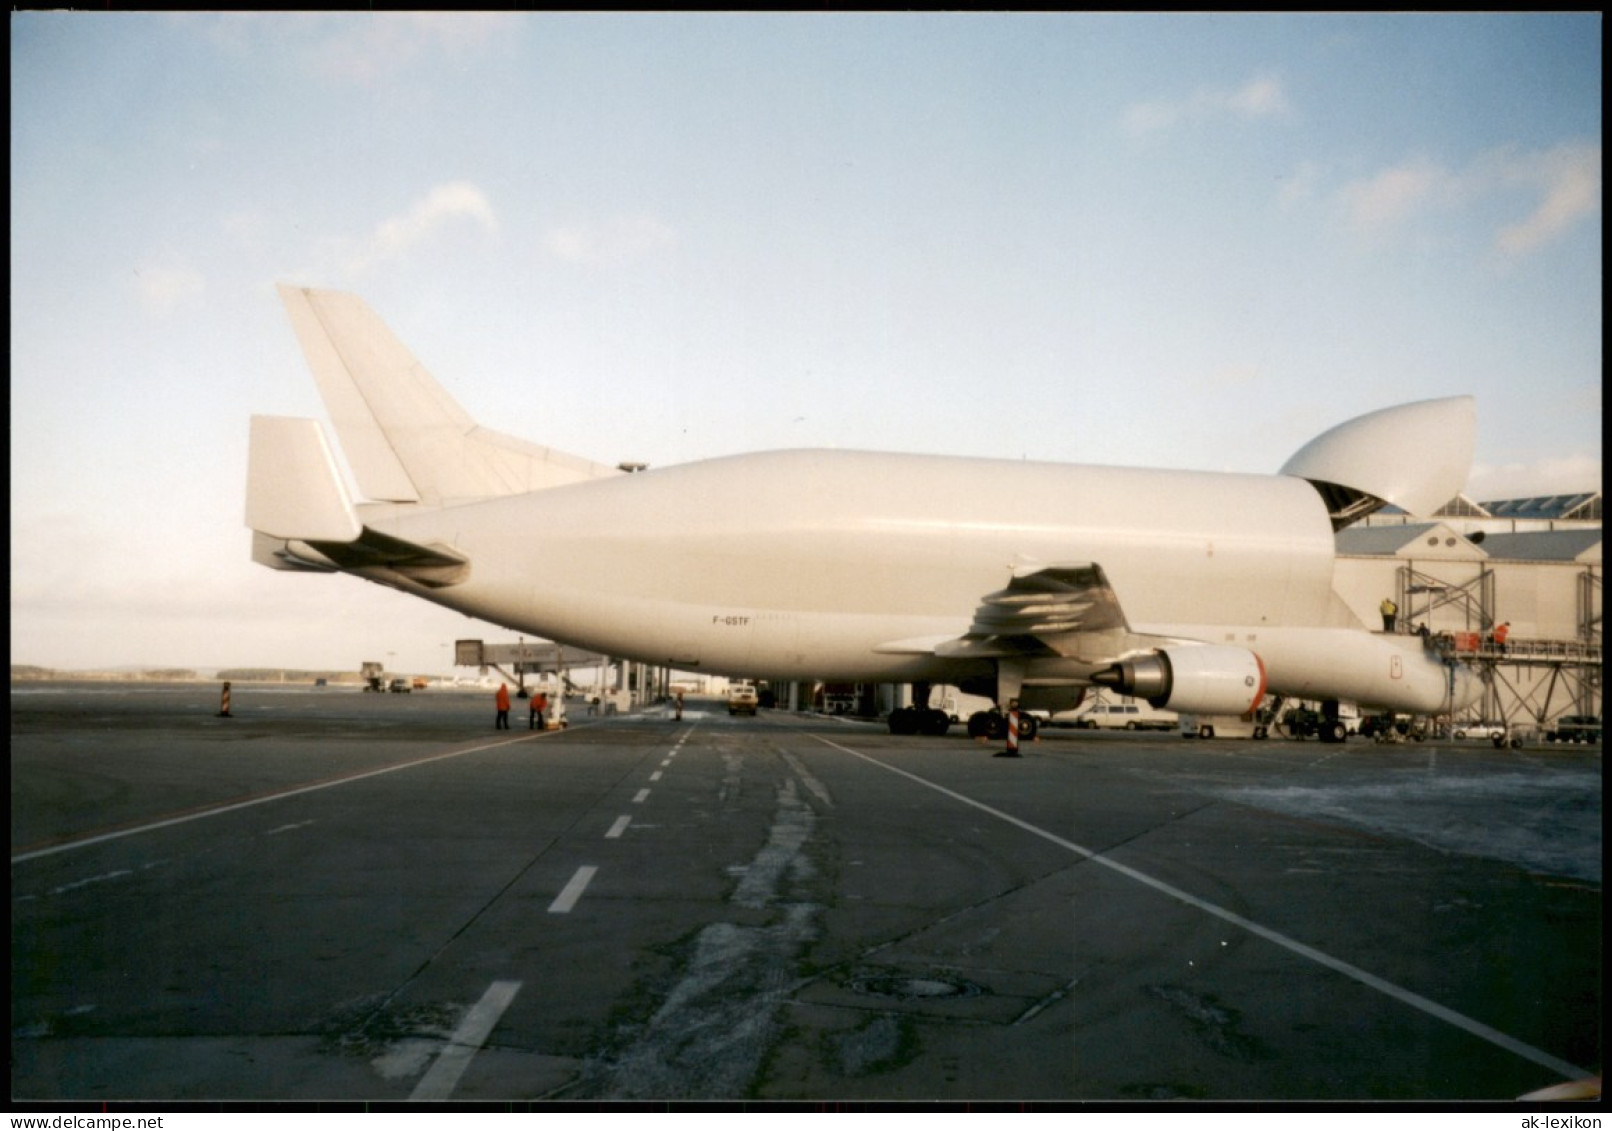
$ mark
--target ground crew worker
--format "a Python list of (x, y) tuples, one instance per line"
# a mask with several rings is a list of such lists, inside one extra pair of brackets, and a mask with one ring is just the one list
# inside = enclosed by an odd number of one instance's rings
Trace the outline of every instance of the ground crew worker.
[(510, 729), (509, 724), (510, 697), (507, 684), (501, 683), (495, 697), (495, 703), (497, 710), (495, 722), (495, 729)]
[(1001, 757), (1021, 757), (1019, 750), (1020, 730), (1019, 732), (1020, 718), (1019, 703), (1018, 699), (1011, 699), (1006, 717), (1006, 748), (994, 756)]
[(1383, 623), (1383, 631), (1389, 633), (1394, 632), (1398, 607), (1391, 597), (1385, 597), (1380, 606)]
[(546, 693), (538, 692), (530, 698), (530, 708), (529, 729), (546, 729), (546, 715), (547, 705)]
[(675, 717), (677, 721), (681, 721), (683, 716), (684, 693), (680, 690), (676, 693), (675, 704)]
[(1505, 622), (1495, 628), (1493, 632), (1493, 641), (1498, 651), (1503, 654), (1506, 652), (1506, 642), (1509, 635), (1509, 622)]

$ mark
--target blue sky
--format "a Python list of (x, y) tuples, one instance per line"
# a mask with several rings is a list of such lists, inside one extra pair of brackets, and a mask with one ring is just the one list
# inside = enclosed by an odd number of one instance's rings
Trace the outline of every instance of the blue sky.
[(1332, 423), (1394, 403), (1470, 392), (1479, 398), (1480, 438), (1470, 495), (1487, 498), (1599, 487), (1602, 352), (1601, 21), (1597, 14), (1406, 16), (495, 14), (11, 14), (12, 661), (58, 666), (247, 664), (447, 671), (453, 638), (506, 633), (350, 579), (281, 575), (251, 564), (242, 513), (249, 415), (325, 415), (272, 287), (279, 280), (359, 292), (481, 423), (603, 462), (677, 463), (750, 449), (826, 446), (1266, 472)]

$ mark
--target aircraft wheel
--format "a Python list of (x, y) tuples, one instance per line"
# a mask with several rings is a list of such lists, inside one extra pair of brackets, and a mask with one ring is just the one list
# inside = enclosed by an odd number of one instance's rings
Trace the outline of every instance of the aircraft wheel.
[(1214, 736), (1214, 729), (1212, 725), (1205, 724), (1199, 726), (1198, 735), (1199, 739), (1212, 739)]
[(919, 732), (925, 735), (939, 737), (945, 735), (949, 729), (951, 721), (948, 715), (943, 711), (936, 709), (929, 709), (922, 712), (918, 725)]
[(1034, 716), (1021, 713), (1019, 723), (1021, 741), (1030, 741), (1036, 738), (1039, 731), (1039, 720)]
[(968, 735), (972, 738), (996, 739), (1003, 737), (1001, 716), (992, 712), (980, 711), (970, 716), (967, 726)]
[(908, 707), (903, 707), (892, 711), (888, 719), (889, 732), (895, 735), (912, 735), (917, 733), (919, 728), (919, 721), (915, 709)]

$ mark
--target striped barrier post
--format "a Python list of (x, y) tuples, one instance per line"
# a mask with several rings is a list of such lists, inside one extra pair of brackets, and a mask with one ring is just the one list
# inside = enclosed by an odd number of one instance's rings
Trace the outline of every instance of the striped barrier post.
[(1017, 699), (1011, 701), (1006, 717), (1006, 749), (995, 756), (1002, 757), (1020, 757), (1019, 747), (1020, 737), (1019, 723), (1020, 715)]

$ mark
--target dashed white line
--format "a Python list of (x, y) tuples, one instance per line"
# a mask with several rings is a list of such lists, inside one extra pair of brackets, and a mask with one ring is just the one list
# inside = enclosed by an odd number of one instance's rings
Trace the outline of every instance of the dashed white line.
[(659, 769), (651, 773), (649, 780), (653, 782), (661, 780), (663, 773)]
[(648, 797), (651, 791), (647, 788), (643, 788), (636, 793), (632, 800), (634, 804), (642, 804)]
[(60, 886), (50, 890), (48, 894), (53, 896), (64, 894), (91, 885), (119, 878), (132, 874), (131, 870), (121, 869), (115, 871), (95, 876)]
[(621, 836), (632, 821), (632, 817), (625, 815), (617, 818), (617, 819), (605, 835), (606, 839), (616, 839)]
[(470, 1010), (450, 1037), (446, 1046), (410, 1096), (410, 1101), (439, 1101), (448, 1099), (474, 1056), (484, 1043), (523, 984), (517, 981), (499, 981), (493, 983), (479, 1001)]
[(597, 866), (585, 866), (580, 867), (548, 908), (548, 912), (554, 914), (569, 913), (578, 901), (598, 870)]

